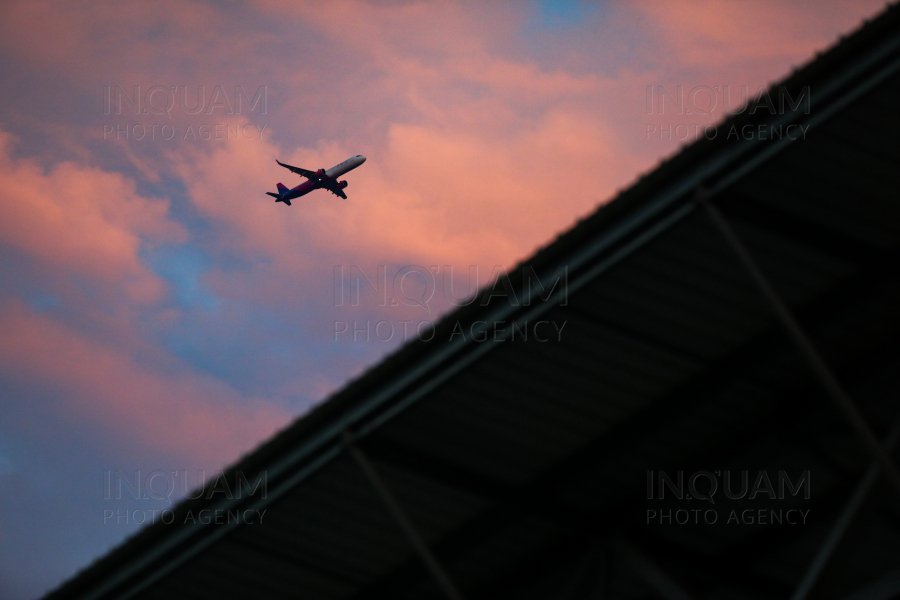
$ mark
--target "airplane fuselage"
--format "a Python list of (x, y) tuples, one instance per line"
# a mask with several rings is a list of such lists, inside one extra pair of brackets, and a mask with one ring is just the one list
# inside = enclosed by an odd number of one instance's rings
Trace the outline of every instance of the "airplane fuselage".
[(347, 181), (337, 182), (336, 179), (342, 175), (356, 168), (365, 162), (366, 157), (361, 155), (356, 155), (327, 170), (320, 170), (316, 172), (318, 179), (310, 179), (291, 189), (286, 193), (281, 196), (282, 201), (287, 200), (289, 201), (302, 196), (317, 189), (328, 187), (329, 183), (340, 189), (347, 187)]

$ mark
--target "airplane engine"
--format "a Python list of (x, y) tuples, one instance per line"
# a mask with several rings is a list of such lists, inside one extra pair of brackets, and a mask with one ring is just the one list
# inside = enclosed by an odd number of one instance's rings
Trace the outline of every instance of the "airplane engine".
[(343, 189), (347, 187), (348, 186), (348, 182), (345, 180), (341, 180), (343, 181), (338, 182), (337, 186), (339, 189)]
[(321, 178), (325, 176), (325, 169), (321, 168), (314, 174), (319, 178)]

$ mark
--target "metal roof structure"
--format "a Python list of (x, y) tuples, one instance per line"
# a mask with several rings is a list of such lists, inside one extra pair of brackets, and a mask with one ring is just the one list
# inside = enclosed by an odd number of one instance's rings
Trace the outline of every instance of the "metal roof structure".
[[(184, 501), (175, 510), (173, 524), (154, 523), (48, 595), (47, 599), (268, 598), (355, 600), (388, 598), (559, 599), (821, 598), (877, 600), (900, 595), (900, 488), (893, 443), (900, 432), (900, 196), (900, 117), (900, 9), (896, 5), (769, 90), (778, 110), (745, 110), (718, 127), (767, 133), (765, 139), (701, 138), (509, 273), (516, 302), (489, 289), (436, 324), (434, 340), (405, 346), (232, 467), (225, 475), (265, 473), (265, 493)], [(206, 525), (183, 517), (204, 510), (232, 511), (248, 521)], [(541, 343), (532, 326), (539, 321), (556, 324), (565, 327), (559, 338)], [(809, 127), (792, 141), (786, 127)], [(261, 525), (251, 515), (267, 510)]]

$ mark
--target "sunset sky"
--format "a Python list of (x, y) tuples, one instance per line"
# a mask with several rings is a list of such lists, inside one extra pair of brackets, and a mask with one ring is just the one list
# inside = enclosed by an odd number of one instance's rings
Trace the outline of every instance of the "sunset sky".
[[(769, 83), (776, 82), (882, 10), (881, 1), (487, 2), (52, 2), (5, 1), (0, 8), (0, 474), (0, 600), (36, 598), (115, 546), (161, 510), (390, 353), (491, 278), (515, 265), (691, 141)], [(368, 161), (346, 176), (348, 201), (319, 190), (286, 207), (263, 193), (303, 181), (275, 164), (275, 159), (309, 169), (328, 168), (357, 153)], [(110, 490), (109, 477), (117, 472), (144, 481), (151, 472), (178, 473), (176, 487), (144, 499)]]

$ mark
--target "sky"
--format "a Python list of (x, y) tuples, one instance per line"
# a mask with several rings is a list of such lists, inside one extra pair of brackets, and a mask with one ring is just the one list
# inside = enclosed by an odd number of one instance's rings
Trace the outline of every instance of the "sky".
[[(38, 598), (126, 539), (179, 499), (411, 339), (429, 336), (429, 325), (563, 232), (697, 137), (726, 135), (716, 127), (728, 113), (882, 10), (883, 2), (865, 1), (499, 2), (219, 2), (6, 0), (0, 7), (0, 406), (0, 600)], [(265, 195), (280, 181), (292, 188), (304, 180), (276, 165), (275, 159), (309, 169), (328, 168), (357, 153), (368, 161), (347, 175), (347, 201), (320, 190), (286, 206)]]

